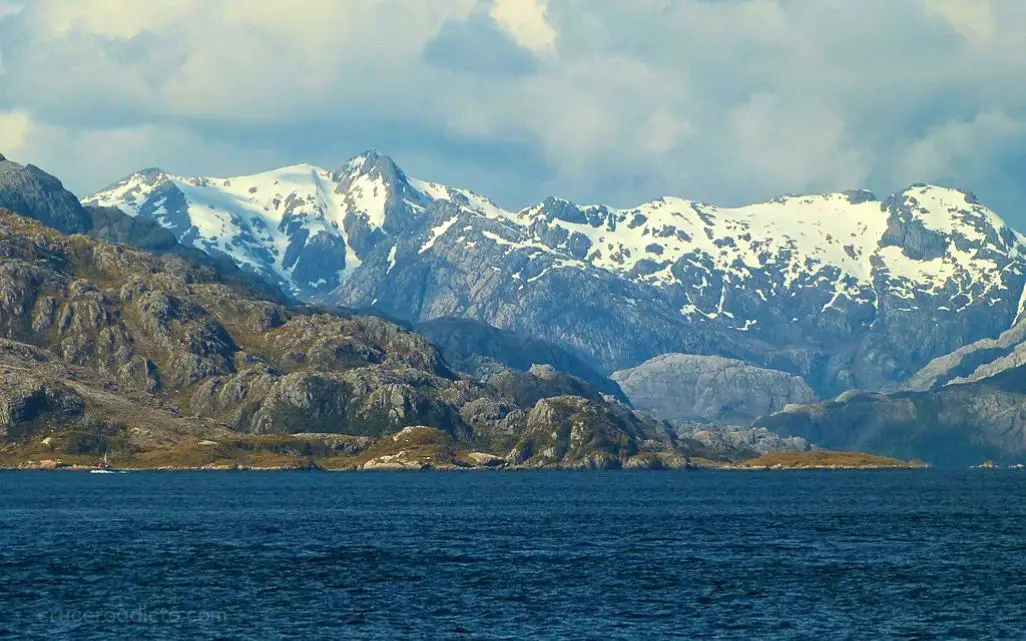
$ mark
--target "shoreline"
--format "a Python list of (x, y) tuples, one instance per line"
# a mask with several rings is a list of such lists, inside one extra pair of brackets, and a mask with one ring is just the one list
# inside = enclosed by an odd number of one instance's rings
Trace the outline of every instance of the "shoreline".
[[(835, 465), (795, 466), (751, 466), (728, 464), (723, 466), (700, 466), (673, 468), (636, 468), (616, 467), (594, 468), (567, 466), (489, 466), (473, 467), (445, 466), (416, 468), (404, 467), (364, 469), (359, 467), (347, 468), (329, 468), (314, 466), (276, 466), (272, 467), (246, 466), (231, 467), (225, 466), (178, 467), (167, 466), (153, 467), (127, 467), (112, 469), (112, 473), (161, 472), (212, 472), (216, 473), (235, 472), (280, 472), (359, 473), (402, 472), (416, 473), (447, 472), (548, 472), (555, 471), (588, 473), (593, 472), (740, 472), (837, 471), (884, 471), (903, 470), (918, 471), (937, 468), (932, 466), (890, 465), (853, 466)], [(13, 467), (0, 467), (0, 473), (11, 472), (42, 472), (89, 473), (100, 471), (100, 467), (73, 465), (56, 467), (32, 465)]]
[(321, 471), (336, 472), (377, 471), (525, 471), (548, 470), (585, 471), (611, 470), (624, 471), (714, 471), (869, 470), (928, 469), (927, 463), (863, 453), (816, 450), (801, 452), (775, 452), (741, 460), (715, 459), (664, 452), (638, 453), (624, 459), (608, 455), (564, 459), (544, 458), (540, 460), (517, 461), (484, 451), (455, 452), (449, 443), (417, 442), (394, 443), (385, 440), (387, 448), (369, 448), (353, 455), (323, 456), (297, 453), (263, 452), (251, 453), (204, 451), (202, 456), (184, 457), (182, 452), (151, 452), (138, 456), (132, 455), (112, 456), (108, 467), (92, 456), (57, 457), (23, 456), (7, 456), (0, 465), (0, 471), (48, 471), (97, 472), (107, 470), (117, 472), (168, 471)]

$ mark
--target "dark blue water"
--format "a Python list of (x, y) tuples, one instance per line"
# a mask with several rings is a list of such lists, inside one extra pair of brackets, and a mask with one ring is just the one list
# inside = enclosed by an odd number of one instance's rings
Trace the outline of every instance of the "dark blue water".
[(866, 639), (889, 638), (1026, 638), (1026, 472), (905, 472), (667, 473), (140, 473), (120, 475), (65, 473), (0, 473), (0, 636), (23, 638), (373, 638), (589, 638)]

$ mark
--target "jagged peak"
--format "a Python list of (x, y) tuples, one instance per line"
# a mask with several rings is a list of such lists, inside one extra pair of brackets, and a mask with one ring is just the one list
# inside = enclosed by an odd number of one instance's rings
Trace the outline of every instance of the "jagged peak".
[(337, 167), (332, 173), (336, 181), (347, 175), (369, 175), (373, 177), (379, 176), (388, 183), (407, 183), (408, 179), (406, 175), (390, 156), (379, 153), (375, 150), (371, 149), (351, 158)]
[(158, 167), (150, 167), (138, 171), (133, 174), (142, 177), (147, 178), (151, 178), (169, 175), (168, 172)]
[(88, 197), (83, 199), (83, 201), (93, 204), (97, 197), (106, 194), (124, 189), (134, 184), (139, 185), (154, 186), (159, 183), (169, 179), (171, 175), (164, 170), (158, 167), (150, 167), (132, 173), (104, 187)]

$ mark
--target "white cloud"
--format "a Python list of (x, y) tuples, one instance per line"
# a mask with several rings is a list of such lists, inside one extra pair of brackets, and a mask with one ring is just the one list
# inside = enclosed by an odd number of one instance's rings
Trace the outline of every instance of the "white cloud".
[(940, 18), (967, 40), (978, 43), (986, 42), (993, 38), (998, 32), (998, 27), (990, 0), (923, 0), (927, 12)]
[(68, 188), (82, 196), (127, 174), (145, 167), (158, 166), (185, 174), (217, 175), (224, 167), (238, 167), (242, 171), (257, 171), (275, 163), (275, 152), (208, 140), (184, 127), (145, 125), (88, 129), (69, 128), (35, 121), (23, 110), (0, 112), (0, 151), (11, 160), (24, 164), (30, 163), (55, 172)]
[(31, 120), (27, 112), (20, 110), (0, 111), (0, 150), (5, 150), (5, 153), (16, 154), (24, 150), (31, 125)]
[(833, 190), (845, 185), (849, 187), (864, 187), (871, 168), (839, 109), (815, 104), (795, 104), (774, 94), (756, 94), (730, 114), (730, 131), (733, 144), (728, 147), (732, 161), (721, 171), (734, 174), (740, 179), (760, 185), (767, 191), (774, 190), (778, 192)]
[(0, 0), (0, 19), (14, 15), (20, 12), (23, 8), (23, 4), (20, 2), (16, 2), (8, 0)]
[(958, 120), (946, 122), (932, 129), (906, 147), (897, 170), (899, 175), (910, 181), (946, 181), (958, 174), (982, 178), (981, 173), (995, 170), (990, 164), (990, 152), (996, 148), (1019, 145), (1026, 135), (1026, 122), (1015, 120), (1002, 113), (986, 112), (968, 120)]
[(509, 33), (521, 47), (539, 54), (548, 54), (555, 50), (557, 33), (549, 21), (547, 15), (547, 5), (545, 0), (495, 0), (489, 13), (495, 23)]

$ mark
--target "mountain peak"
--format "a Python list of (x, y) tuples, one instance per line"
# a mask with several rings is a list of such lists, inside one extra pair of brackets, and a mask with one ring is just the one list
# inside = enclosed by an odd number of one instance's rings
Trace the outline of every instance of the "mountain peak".
[(960, 188), (930, 183), (913, 183), (896, 195), (905, 197), (923, 195), (946, 200), (950, 202), (956, 202), (970, 206), (982, 204), (974, 193)]
[(403, 221), (414, 211), (407, 206), (411, 204), (418, 208), (423, 208), (432, 202), (433, 198), (411, 185), (410, 180), (389, 156), (381, 154), (374, 150), (368, 150), (350, 159), (331, 172), (331, 178), (336, 184), (335, 194), (346, 195), (352, 200), (351, 205), (369, 215), (369, 219), (375, 227), (391, 228), (405, 225)]
[(405, 174), (398, 166), (391, 157), (379, 153), (375, 150), (367, 150), (343, 163), (332, 172), (333, 177), (337, 180), (346, 175), (369, 175), (373, 177), (381, 176), (387, 183), (408, 182)]
[(841, 194), (847, 198), (851, 204), (860, 204), (866, 202), (878, 202), (879, 200), (873, 192), (866, 189), (854, 189), (841, 192)]
[(158, 167), (151, 167), (140, 170), (134, 174), (138, 176), (147, 179), (154, 179), (168, 175), (168, 172)]

